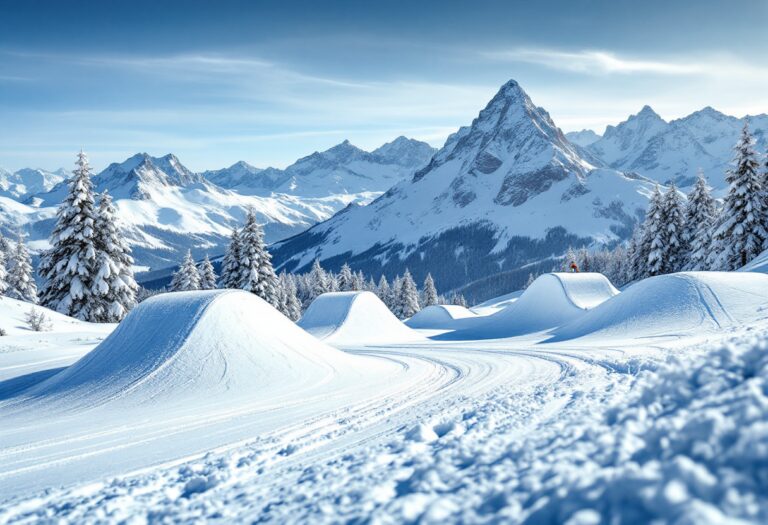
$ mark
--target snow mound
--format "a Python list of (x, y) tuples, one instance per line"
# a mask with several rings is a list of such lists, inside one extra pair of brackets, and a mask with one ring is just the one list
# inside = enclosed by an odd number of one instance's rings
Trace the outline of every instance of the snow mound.
[(387, 344), (423, 340), (422, 336), (415, 332), (398, 320), (375, 294), (366, 291), (362, 292), (336, 292), (322, 294), (314, 300), (301, 319), (298, 325), (317, 338), (331, 344), (345, 345), (370, 344)]
[(719, 331), (768, 318), (768, 276), (763, 274), (724, 272), (687, 272), (653, 277), (636, 283), (614, 298), (602, 304), (575, 321), (555, 331), (552, 341), (572, 339), (587, 336), (617, 339), (627, 339), (657, 337), (672, 337), (712, 331)]
[(404, 323), (411, 328), (418, 329), (450, 329), (455, 328), (457, 320), (471, 318), (476, 318), (477, 314), (462, 306), (456, 305), (433, 305), (423, 309)]
[(28, 325), (25, 319), (26, 314), (33, 308), (44, 315), (50, 322), (49, 327), (52, 332), (70, 332), (79, 331), (89, 327), (100, 326), (81, 321), (54, 311), (44, 307), (27, 302), (6, 297), (0, 297), (0, 329), (3, 329), (7, 335), (15, 335), (32, 334), (36, 333)]
[(597, 273), (550, 273), (538, 277), (515, 302), (473, 326), (447, 335), (449, 339), (485, 339), (509, 337), (548, 330), (564, 325), (584, 315), (587, 311), (620, 293), (603, 274)]
[(229, 396), (273, 396), (301, 384), (319, 381), (346, 364), (350, 357), (317, 341), (261, 299), (243, 291), (180, 292), (159, 295), (140, 304), (98, 347), (68, 368), (25, 393), (23, 397), (57, 401), (70, 407), (98, 405), (110, 401), (118, 401), (133, 405), (169, 401), (187, 402), (191, 399), (208, 402), (223, 394)]

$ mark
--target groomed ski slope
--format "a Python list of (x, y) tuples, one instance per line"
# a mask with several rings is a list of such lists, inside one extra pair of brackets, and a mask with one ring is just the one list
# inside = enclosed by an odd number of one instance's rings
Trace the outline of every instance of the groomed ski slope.
[(619, 294), (619, 292), (604, 275), (597, 273), (551, 273), (539, 276), (523, 293), (517, 300), (502, 310), (483, 319), (465, 329), (459, 330), (439, 337), (449, 339), (470, 340), (504, 338), (539, 332), (564, 325), (585, 314), (589, 310)]
[[(763, 468), (766, 461), (765, 343), (746, 342), (747, 351), (721, 342), (743, 331), (761, 333), (768, 328), (766, 275), (680, 274), (644, 281), (582, 313), (581, 321), (603, 309), (589, 333), (599, 334), (607, 322), (638, 318), (672, 328), (650, 338), (647, 331), (628, 331), (626, 340), (598, 335), (542, 344), (543, 337), (347, 346), (342, 353), (312, 338), (312, 351), (325, 352), (320, 363), (330, 363), (334, 371), (319, 382), (296, 383), (282, 396), (241, 384), (233, 371), (232, 389), (223, 388), (231, 371), (214, 368), (197, 394), (190, 384), (208, 373), (191, 373), (186, 365), (175, 375), (180, 393), (142, 386), (123, 398), (88, 400), (96, 406), (61, 413), (40, 400), (63, 395), (48, 378), (29, 390), (10, 393), (0, 411), (0, 522), (243, 522), (306, 523), (371, 522), (392, 523), (645, 523), (654, 520), (683, 523), (765, 522), (768, 514)], [(199, 343), (214, 351), (221, 342), (228, 352), (253, 352), (276, 326), (272, 308), (241, 292), (226, 292), (211, 302), (168, 348), (195, 351), (193, 334), (209, 321), (224, 325), (216, 338)], [(557, 295), (539, 297), (555, 305), (565, 296), (575, 306), (596, 304), (600, 288), (578, 297), (578, 287), (551, 288)], [(0, 338), (0, 370), (7, 353), (26, 354), (21, 337)], [(187, 311), (196, 313), (207, 294), (168, 294)], [(682, 294), (688, 309), (666, 308), (661, 291)], [(723, 310), (697, 323), (682, 322), (708, 310), (717, 303)], [(704, 360), (690, 364), (707, 339), (715, 345)], [(254, 324), (235, 333), (226, 325), (241, 314), (238, 324)], [(301, 330), (293, 325), (285, 340), (291, 342)], [(299, 367), (315, 370), (314, 362)]]
[(235, 290), (162, 294), (139, 305), (106, 340), (71, 366), (45, 374), (40, 368), (28, 377), (13, 375), (13, 368), (0, 385), (0, 459), (0, 494), (8, 495), (35, 487), (74, 482), (142, 467), (283, 429), (329, 410), (365, 406), (379, 407), (383, 398), (409, 399), (435, 383), (451, 379), (442, 366), (418, 361), (406, 367), (396, 359), (349, 355), (316, 340), (255, 295)]
[(370, 292), (336, 292), (322, 294), (314, 300), (298, 323), (299, 326), (315, 337), (329, 344), (342, 346), (387, 344), (424, 341), (424, 337), (412, 330), (395, 317), (376, 295)]

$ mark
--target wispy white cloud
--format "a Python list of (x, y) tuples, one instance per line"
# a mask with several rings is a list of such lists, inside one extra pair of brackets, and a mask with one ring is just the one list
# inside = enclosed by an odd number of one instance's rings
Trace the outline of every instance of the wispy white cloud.
[(667, 75), (680, 75), (701, 74), (707, 70), (702, 65), (694, 63), (679, 63), (671, 61), (641, 59), (622, 57), (608, 51), (592, 50), (566, 51), (547, 49), (520, 48), (516, 49), (484, 52), (480, 53), (487, 58), (497, 60), (537, 64), (556, 69), (582, 73), (600, 74), (613, 73), (629, 74), (634, 73), (651, 73)]
[(761, 64), (747, 63), (736, 57), (721, 54), (669, 57), (652, 57), (626, 56), (604, 50), (565, 50), (534, 48), (517, 48), (504, 50), (481, 51), (480, 55), (490, 60), (535, 64), (556, 70), (594, 75), (604, 75), (613, 74), (622, 75), (643, 74), (647, 75), (728, 77), (732, 79), (742, 79), (752, 81), (768, 81), (768, 67)]

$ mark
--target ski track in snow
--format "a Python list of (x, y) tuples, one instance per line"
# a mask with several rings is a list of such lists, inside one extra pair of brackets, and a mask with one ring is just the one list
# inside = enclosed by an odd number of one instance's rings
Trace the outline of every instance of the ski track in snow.
[[(431, 456), (434, 443), (450, 440), (462, 445), (467, 438), (476, 447), (495, 446), (478, 441), (477, 430), (496, 418), (495, 425), (519, 439), (542, 421), (561, 411), (573, 398), (571, 383), (585, 381), (590, 385), (611, 384), (616, 368), (600, 364), (608, 352), (526, 349), (507, 342), (495, 342), (347, 349), (349, 353), (364, 355), (397, 364), (406, 373), (382, 393), (367, 389), (337, 393), (341, 404), (310, 416), (299, 411), (294, 419), (280, 416), (268, 432), (261, 423), (257, 438), (240, 440), (204, 453), (193, 454), (136, 471), (107, 481), (86, 478), (69, 488), (45, 491), (31, 499), (26, 495), (8, 500), (0, 513), (0, 522), (62, 517), (69, 521), (121, 520), (141, 516), (152, 522), (161, 515), (170, 520), (207, 519), (263, 519), (278, 522), (295, 522), (324, 515), (330, 521), (347, 511), (352, 519), (378, 508), (402, 519), (424, 512), (426, 502), (405, 504), (408, 495), (395, 488), (398, 479), (414, 469), (405, 464)], [(30, 450), (0, 450), (0, 484), (7, 489), (26, 468), (42, 477), (53, 465), (60, 468), (98, 456), (119, 453), (120, 447), (147, 446), (190, 433), (208, 433), (220, 440), (254, 427), (252, 418), (273, 412), (290, 413), (296, 403), (221, 412), (201, 421), (193, 412), (169, 420), (130, 426), (131, 443), (124, 443), (126, 428), (74, 436), (69, 444), (37, 442), (40, 452), (30, 455)], [(378, 484), (360, 502), (334, 502), (336, 492), (345, 493), (348, 482), (368, 487), (372, 477)], [(18, 453), (25, 463), (20, 466), (12, 459)]]

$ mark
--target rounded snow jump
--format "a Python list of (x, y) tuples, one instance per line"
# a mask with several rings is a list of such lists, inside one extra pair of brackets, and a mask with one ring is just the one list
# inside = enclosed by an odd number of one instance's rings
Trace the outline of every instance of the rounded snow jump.
[(323, 380), (329, 374), (347, 365), (353, 357), (318, 342), (264, 301), (250, 293), (235, 290), (180, 292), (158, 295), (140, 304), (98, 347), (71, 366), (26, 392), (22, 397), (57, 401), (70, 407), (96, 405), (115, 400), (135, 405), (165, 400), (187, 402), (191, 399), (210, 402), (220, 396), (275, 396), (300, 386)]
[(298, 323), (299, 326), (317, 338), (329, 344), (346, 345), (384, 344), (423, 341), (424, 337), (412, 330), (395, 317), (381, 300), (371, 292), (335, 292), (322, 294), (314, 300)]
[(517, 300), (502, 310), (487, 317), (471, 327), (445, 335), (445, 339), (489, 339), (511, 337), (550, 330), (568, 323), (584, 315), (589, 310), (620, 293), (602, 273), (550, 273), (538, 277), (523, 293)]
[(423, 309), (404, 323), (412, 329), (456, 329), (458, 320), (478, 318), (477, 314), (462, 306), (456, 305), (433, 305)]
[(768, 318), (768, 275), (758, 273), (712, 272), (684, 272), (647, 278), (632, 285), (616, 297), (598, 306), (579, 318), (553, 332), (552, 342), (592, 336), (604, 339), (626, 339), (687, 336), (721, 330)]

